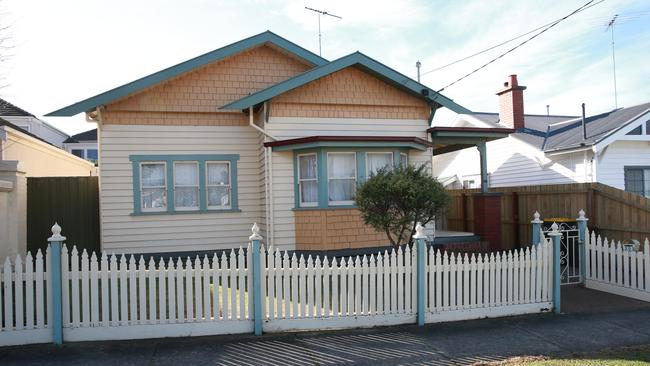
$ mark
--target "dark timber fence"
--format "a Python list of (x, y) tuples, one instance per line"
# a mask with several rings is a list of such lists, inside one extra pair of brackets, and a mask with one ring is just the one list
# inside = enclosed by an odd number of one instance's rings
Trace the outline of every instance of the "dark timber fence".
[(99, 252), (100, 246), (99, 221), (99, 205), (98, 176), (86, 176), (84, 177), (46, 177), (42, 178), (28, 177), (27, 182), (27, 248), (34, 254), (39, 248), (44, 249), (48, 243), (42, 238), (47, 238), (51, 233), (51, 228), (55, 221), (66, 230), (61, 234), (67, 237), (68, 246), (76, 245), (80, 252), (84, 249)]
[[(588, 227), (604, 237), (620, 239), (636, 239), (640, 241), (650, 236), (650, 199), (599, 183), (578, 183), (574, 184), (490, 188), (490, 192), (499, 192), (503, 194), (501, 198), (501, 235), (504, 248), (514, 248), (516, 243), (531, 243), (531, 226), (532, 214), (538, 210), (543, 218), (566, 218), (575, 219), (577, 211), (584, 209), (589, 220)], [(468, 189), (466, 190), (450, 190), (452, 201), (447, 217), (447, 230), (464, 231), (474, 231), (473, 214), (473, 193), (478, 193), (480, 189)]]

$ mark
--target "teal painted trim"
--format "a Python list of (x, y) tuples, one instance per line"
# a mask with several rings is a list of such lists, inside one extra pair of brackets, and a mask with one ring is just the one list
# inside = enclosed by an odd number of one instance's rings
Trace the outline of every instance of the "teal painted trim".
[(61, 247), (62, 243), (58, 241), (52, 241), (50, 247), (52, 251), (51, 256), (51, 272), (52, 270), (51, 279), (52, 279), (50, 289), (52, 298), (53, 310), (52, 319), (53, 339), (53, 343), (58, 346), (62, 346), (63, 340), (62, 304), (62, 279), (61, 256)]
[(140, 166), (139, 162), (133, 161), (132, 164), (132, 171), (133, 191), (134, 205), (133, 214), (138, 215), (141, 213), (141, 201), (140, 178)]
[[(132, 162), (134, 209), (130, 216), (139, 216), (156, 215), (209, 213), (228, 212), (241, 212), (238, 203), (238, 177), (237, 162), (240, 158), (239, 154), (187, 154), (167, 155), (130, 155), (128, 160)], [(167, 204), (167, 210), (162, 212), (143, 212), (141, 208), (140, 173), (140, 163), (145, 162), (166, 162)], [(173, 163), (176, 161), (188, 161), (197, 162), (199, 167), (199, 197), (200, 201), (198, 210), (175, 210), (174, 194)], [(205, 164), (209, 161), (227, 161), (230, 163), (231, 193), (231, 204), (229, 209), (208, 209), (207, 204), (207, 190), (206, 169)]]
[[(359, 52), (358, 51), (295, 76), (285, 81), (281, 82), (221, 107), (221, 109), (242, 110), (266, 101), (276, 96), (343, 69), (354, 65), (378, 77), (394, 86), (430, 103), (434, 103), (446, 107), (459, 114), (472, 113), (468, 109), (463, 107), (433, 90), (375, 60)], [(428, 96), (424, 95), (423, 90), (427, 90)]]
[(366, 161), (367, 153), (365, 152), (357, 151), (356, 154), (356, 170), (357, 170), (356, 174), (357, 184), (359, 184), (366, 181), (367, 177), (366, 166)]
[(586, 219), (578, 219), (577, 222), (579, 237), (579, 262), (581, 277), (581, 281), (584, 283), (586, 279), (586, 263), (588, 256), (586, 238), (587, 223)]
[(561, 245), (560, 240), (560, 234), (555, 235), (551, 234), (553, 246), (553, 296), (554, 312), (559, 315), (561, 311), (561, 268), (560, 249)]
[(532, 223), (532, 245), (535, 246), (539, 245), (541, 240), (540, 232), (541, 230), (541, 223)]
[(272, 147), (273, 151), (291, 151), (308, 149), (327, 148), (382, 148), (386, 149), (395, 148), (408, 148), (423, 151), (427, 150), (429, 146), (419, 144), (412, 142), (398, 142), (392, 141), (393, 142), (372, 141), (332, 141), (330, 142), (323, 141), (319, 142), (313, 142), (301, 144), (280, 146)]
[(261, 286), (262, 276), (261, 267), (260, 244), (260, 240), (252, 240), (252, 250), (253, 272), (253, 291), (254, 313), (254, 334), (258, 336), (262, 335), (262, 295)]
[(418, 326), (424, 326), (425, 322), (425, 276), (426, 254), (426, 243), (424, 239), (416, 239), (417, 251), (417, 322)]
[(116, 100), (164, 81), (207, 65), (248, 49), (267, 43), (271, 43), (291, 53), (316, 66), (327, 64), (327, 60), (269, 31), (266, 31), (199, 56), (163, 70), (157, 72), (84, 100), (78, 102), (71, 105), (49, 113), (45, 116), (71, 116), (94, 109), (99, 106), (108, 104)]
[(319, 207), (328, 207), (329, 201), (328, 175), (327, 158), (327, 152), (321, 149), (318, 153), (318, 187)]

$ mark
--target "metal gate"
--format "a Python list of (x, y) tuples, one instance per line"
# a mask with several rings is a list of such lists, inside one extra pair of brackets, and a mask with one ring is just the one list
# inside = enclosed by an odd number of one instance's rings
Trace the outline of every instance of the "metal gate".
[[(561, 241), (560, 248), (561, 282), (562, 285), (581, 283), (582, 282), (580, 265), (580, 253), (579, 230), (576, 222), (556, 222), (559, 227)], [(554, 222), (549, 220), (550, 221), (545, 221), (543, 229), (544, 236), (548, 238), (548, 234), (550, 231), (550, 225)]]

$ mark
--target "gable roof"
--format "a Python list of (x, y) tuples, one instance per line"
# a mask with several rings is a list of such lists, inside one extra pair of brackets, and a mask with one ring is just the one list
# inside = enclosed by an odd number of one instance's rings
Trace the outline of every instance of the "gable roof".
[(64, 143), (69, 143), (90, 142), (96, 142), (97, 140), (97, 128), (76, 134), (70, 137), (63, 142)]
[(371, 58), (359, 52), (356, 52), (302, 73), (254, 93), (250, 95), (220, 107), (220, 109), (235, 110), (242, 110), (266, 101), (276, 96), (348, 67), (355, 66), (374, 75), (398, 88), (427, 101), (446, 107), (457, 113), (471, 113), (471, 112), (443, 95)]
[(2, 118), (0, 118), (0, 126), (6, 126), (31, 137), (41, 141), (47, 144), (58, 148), (58, 147), (49, 142), (42, 138), (28, 131), (27, 131), (20, 127)]
[(316, 66), (326, 64), (327, 60), (269, 31), (267, 31), (204, 54), (168, 68), (149, 75), (92, 97), (78, 102), (71, 105), (49, 113), (45, 116), (72, 116), (109, 103), (169, 79), (194, 70), (206, 65), (225, 58), (248, 49), (269, 43), (274, 45)]
[[(583, 139), (581, 116), (565, 116), (553, 115), (549, 116), (539, 115), (525, 115), (525, 128), (516, 130), (511, 136), (528, 143), (538, 149), (546, 152), (579, 148), (596, 144), (635, 120), (642, 115), (650, 112), (650, 102), (630, 107), (622, 108), (585, 118), (587, 138)], [(498, 113), (488, 113), (478, 112), (470, 115), (483, 122), (494, 127), (500, 127)]]
[(14, 105), (3, 99), (0, 99), (0, 116), (8, 116), (31, 117), (35, 117), (34, 115)]

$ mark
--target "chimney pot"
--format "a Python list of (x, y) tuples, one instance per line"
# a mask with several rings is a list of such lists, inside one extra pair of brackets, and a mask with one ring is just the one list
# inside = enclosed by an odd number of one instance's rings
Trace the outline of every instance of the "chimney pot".
[(519, 86), (516, 73), (508, 76), (507, 82), (504, 82), (504, 88), (495, 93), (499, 96), (499, 122), (506, 127), (516, 129), (520, 129), (525, 127), (524, 114), (523, 90), (527, 88), (524, 86)]

